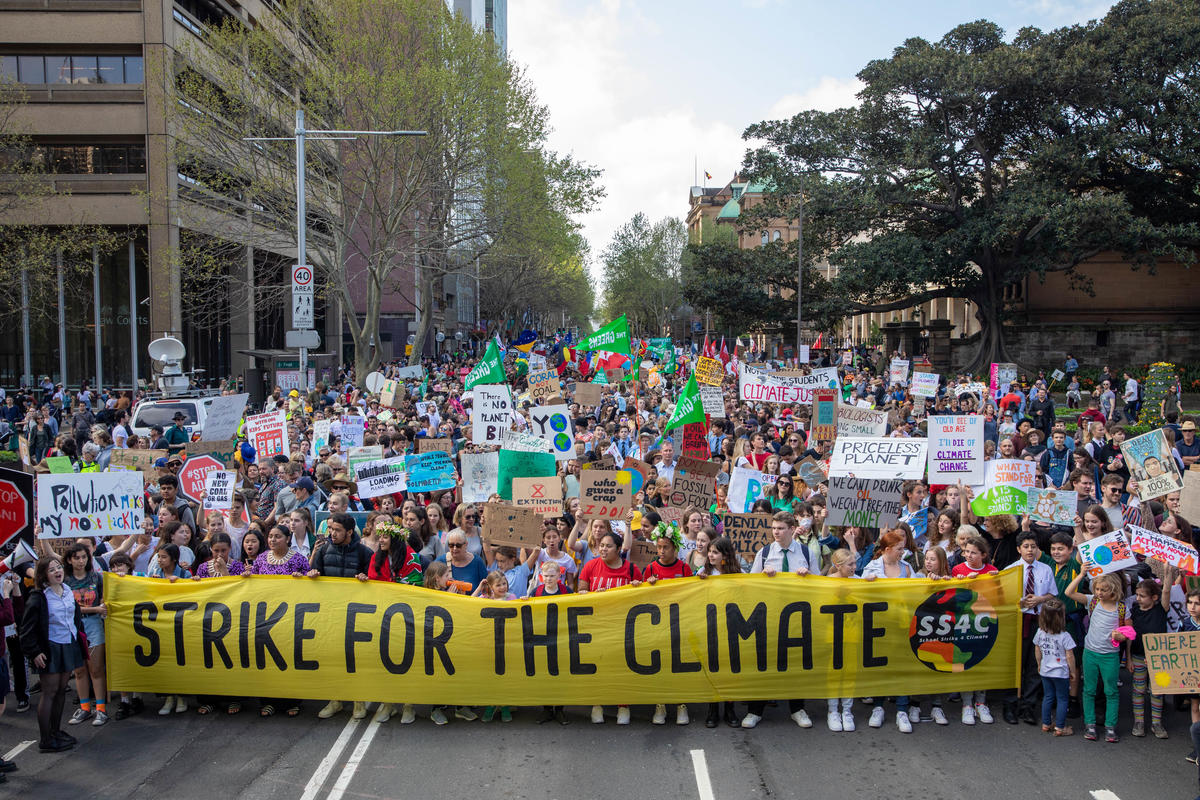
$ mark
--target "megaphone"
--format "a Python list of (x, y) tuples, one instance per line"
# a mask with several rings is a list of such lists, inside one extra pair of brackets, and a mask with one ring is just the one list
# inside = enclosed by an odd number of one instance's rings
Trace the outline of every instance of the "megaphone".
[(0, 562), (0, 575), (17, 570), (27, 564), (37, 561), (37, 556), (27, 543), (23, 541), (18, 541), (17, 546), (12, 554)]

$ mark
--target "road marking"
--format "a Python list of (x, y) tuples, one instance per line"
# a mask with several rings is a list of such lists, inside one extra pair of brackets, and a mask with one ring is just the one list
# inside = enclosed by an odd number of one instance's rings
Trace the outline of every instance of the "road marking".
[(12, 760), (18, 755), (30, 746), (34, 744), (36, 740), (30, 740), (22, 742), (1, 757), (5, 760)]
[(712, 787), (705, 756), (704, 749), (690, 750), (692, 759), (697, 785), (700, 800), (714, 800), (715, 796)]
[(1097, 790), (1091, 790), (1090, 794), (1094, 800), (1120, 800), (1120, 798), (1112, 791), (1105, 789), (1101, 789)]
[(336, 782), (328, 795), (327, 800), (341, 800), (375, 736), (382, 724), (377, 713), (372, 719), (352, 752)]
[(326, 755), (319, 764), (309, 781), (300, 800), (315, 800), (341, 754), (352, 737), (360, 721), (352, 717), (346, 724)]

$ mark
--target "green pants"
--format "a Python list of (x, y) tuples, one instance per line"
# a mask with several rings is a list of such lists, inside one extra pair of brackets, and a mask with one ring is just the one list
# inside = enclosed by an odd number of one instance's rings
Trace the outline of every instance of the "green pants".
[(1096, 724), (1095, 700), (1098, 688), (1098, 682), (1102, 683), (1106, 699), (1105, 727), (1116, 727), (1118, 718), (1119, 704), (1118, 682), (1119, 664), (1119, 651), (1102, 654), (1096, 653), (1085, 648), (1083, 655), (1083, 695), (1082, 700), (1084, 721), (1087, 726)]

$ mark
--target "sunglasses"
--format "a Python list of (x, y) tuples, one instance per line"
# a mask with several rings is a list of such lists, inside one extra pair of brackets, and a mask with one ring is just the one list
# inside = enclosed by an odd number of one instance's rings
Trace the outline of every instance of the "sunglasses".
[(474, 515), (464, 515), (464, 520), (469, 521), (477, 521), (481, 518), (476, 514)]
[(465, 543), (459, 543), (448, 543), (447, 547), (454, 549), (465, 547)]

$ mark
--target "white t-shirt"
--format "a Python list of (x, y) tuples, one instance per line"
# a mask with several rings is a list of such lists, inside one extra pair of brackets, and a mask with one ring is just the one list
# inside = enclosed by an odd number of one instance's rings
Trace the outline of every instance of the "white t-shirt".
[(1035, 634), (1033, 640), (1034, 645), (1039, 647), (1042, 655), (1039, 671), (1040, 675), (1051, 678), (1069, 678), (1068, 651), (1076, 647), (1072, 637), (1065, 631), (1055, 634), (1049, 634), (1039, 628)]

